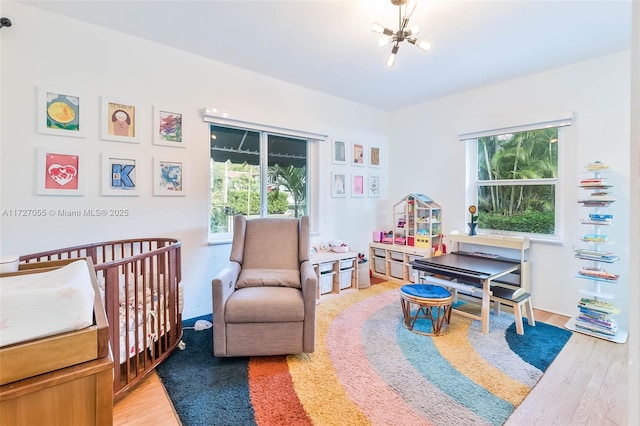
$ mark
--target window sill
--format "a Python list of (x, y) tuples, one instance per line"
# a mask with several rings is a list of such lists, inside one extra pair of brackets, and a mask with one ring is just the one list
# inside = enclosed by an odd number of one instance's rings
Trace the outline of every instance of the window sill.
[(510, 237), (508, 236), (515, 237), (528, 238), (530, 242), (540, 243), (544, 244), (564, 246), (565, 243), (564, 238), (558, 235), (550, 235), (530, 234), (524, 233), (512, 232), (502, 231), (504, 232), (491, 231), (479, 229), (477, 233), (482, 234), (499, 236)]
[(232, 244), (232, 239), (221, 239), (217, 240), (211, 239), (207, 242), (209, 246), (222, 245)]

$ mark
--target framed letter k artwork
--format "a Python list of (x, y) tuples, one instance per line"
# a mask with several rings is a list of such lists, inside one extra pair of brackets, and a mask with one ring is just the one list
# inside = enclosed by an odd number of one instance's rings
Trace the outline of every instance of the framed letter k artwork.
[(140, 195), (139, 177), (143, 175), (140, 170), (141, 164), (138, 158), (128, 155), (120, 156), (102, 153), (102, 196), (136, 196)]

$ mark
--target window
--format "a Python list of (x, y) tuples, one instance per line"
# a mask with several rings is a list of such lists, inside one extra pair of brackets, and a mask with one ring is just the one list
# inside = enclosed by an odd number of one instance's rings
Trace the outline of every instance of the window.
[(250, 217), (278, 216), (283, 217), (298, 217), (309, 214), (307, 197), (308, 189), (308, 156), (310, 140), (260, 131), (216, 125), (210, 125), (210, 169), (211, 173), (210, 236), (227, 237), (232, 233), (233, 216), (238, 214)]
[(461, 135), (461, 139), (467, 141), (470, 160), (468, 180), (469, 184), (468, 204), (477, 206), (477, 220), (479, 229), (488, 232), (515, 234), (554, 238), (559, 235), (561, 227), (561, 216), (559, 212), (559, 148), (562, 143), (563, 131), (562, 126), (569, 125), (571, 120), (563, 120), (552, 123), (508, 128), (503, 130), (487, 131), (474, 134)]

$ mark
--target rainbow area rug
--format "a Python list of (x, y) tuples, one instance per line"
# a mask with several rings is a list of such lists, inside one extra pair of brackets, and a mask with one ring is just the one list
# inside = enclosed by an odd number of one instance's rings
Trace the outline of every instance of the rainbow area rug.
[[(175, 352), (158, 367), (158, 373), (182, 423), (186, 425), (450, 425), (501, 425), (530, 392), (571, 336), (571, 331), (538, 322), (532, 327), (525, 323), (525, 336), (517, 336), (512, 315), (503, 312), (500, 316), (490, 315), (490, 334), (482, 335), (479, 322), (453, 313), (447, 334), (432, 338), (410, 332), (403, 326), (398, 284), (387, 282), (323, 302), (317, 306), (316, 351), (312, 354), (273, 357), (215, 358), (212, 353), (212, 330), (196, 331), (188, 328), (184, 332), (185, 350)], [(189, 328), (198, 317), (184, 323)]]

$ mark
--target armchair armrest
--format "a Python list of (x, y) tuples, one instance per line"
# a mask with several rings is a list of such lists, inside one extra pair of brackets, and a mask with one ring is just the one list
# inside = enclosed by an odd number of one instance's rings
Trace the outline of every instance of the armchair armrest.
[(224, 319), (225, 305), (227, 300), (235, 290), (235, 286), (240, 272), (241, 267), (238, 262), (231, 261), (222, 271), (220, 271), (212, 281), (213, 311), (213, 340), (214, 354), (218, 355), (225, 356), (226, 352), (226, 329)]
[(316, 313), (317, 276), (310, 261), (303, 261), (300, 266), (302, 291), (304, 300), (305, 321), (304, 338), (303, 344), (304, 348), (304, 352), (309, 353), (313, 352), (315, 348), (315, 329), (316, 323), (315, 319)]

